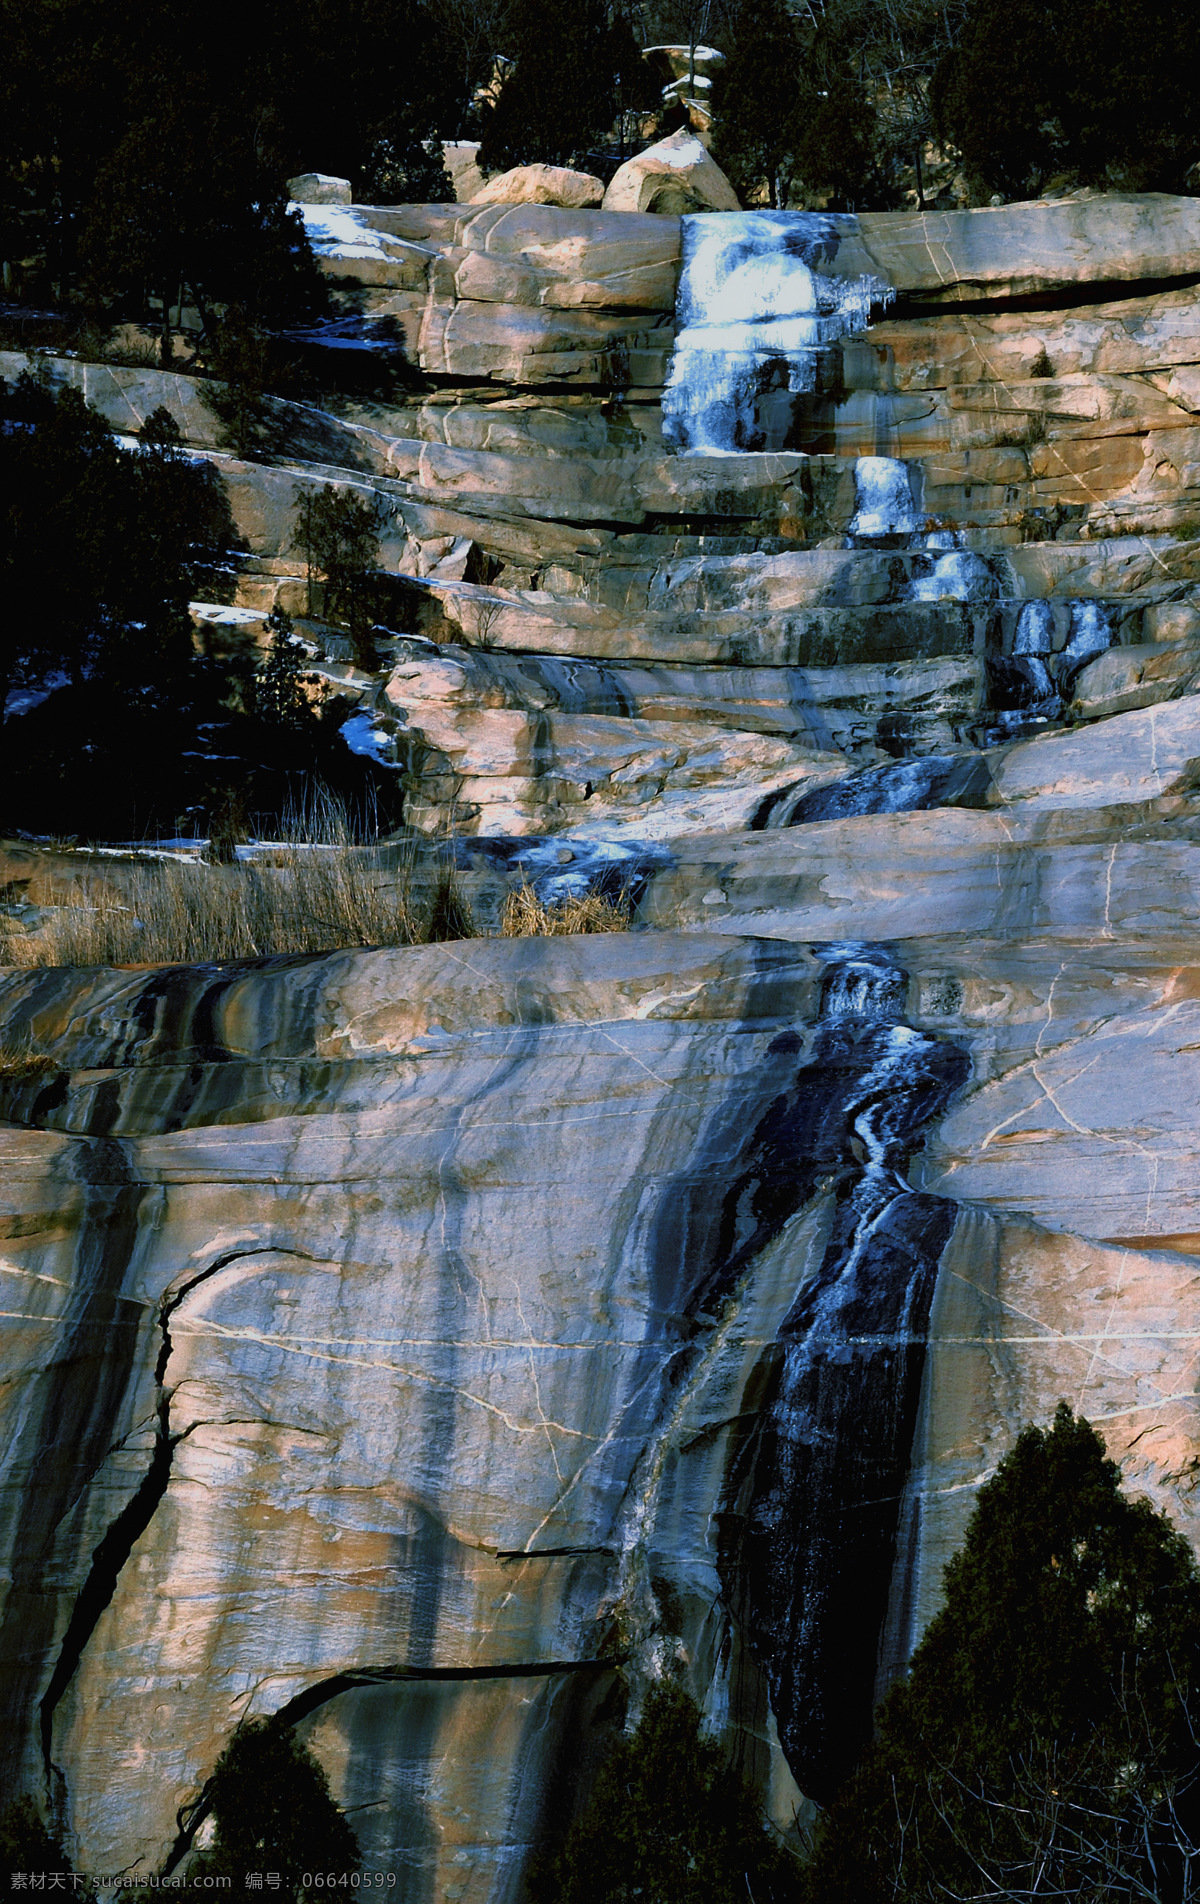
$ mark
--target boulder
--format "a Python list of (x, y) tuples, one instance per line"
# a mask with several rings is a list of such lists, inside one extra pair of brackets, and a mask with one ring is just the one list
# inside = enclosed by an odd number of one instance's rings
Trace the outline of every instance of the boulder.
[(617, 170), (604, 195), (603, 206), (606, 211), (649, 212), (674, 215), (711, 211), (735, 211), (741, 209), (735, 190), (694, 133), (684, 128), (629, 160)]
[(451, 180), (456, 202), (461, 204), (470, 201), (486, 182), (485, 175), (478, 167), (477, 160), (479, 141), (446, 141), (442, 145), (444, 166)]
[(470, 202), (477, 204), (544, 204), (574, 209), (599, 206), (604, 196), (604, 183), (596, 176), (568, 168), (540, 163), (517, 167), (492, 177), (470, 194)]
[(630, 313), (534, 308), (522, 304), (461, 300), (428, 305), (420, 334), (419, 357), (421, 368), (434, 374), (524, 384), (573, 384), (611, 389), (624, 372), (637, 386), (651, 386), (664, 380), (671, 333), (652, 330), (636, 311)]
[[(1014, 940), (1035, 948), (1048, 960), (1058, 943), (1169, 939), (1193, 946), (1200, 923), (1200, 846), (1165, 832), (1145, 842), (1116, 838), (1107, 814), (1065, 808), (1057, 812), (954, 808), (869, 814), (725, 836), (677, 838), (672, 865), (654, 875), (639, 909), (641, 923), (798, 941), (906, 942), (951, 936), (964, 945), (990, 940), (998, 957), (1011, 959)], [(1169, 1229), (1200, 1227), (1171, 1221)]]
[(372, 232), (432, 256), (437, 298), (452, 301), (459, 297), (504, 303), (537, 303), (556, 308), (637, 309), (664, 315), (674, 310), (681, 241), (679, 220), (661, 216), (637, 216), (541, 204), (377, 207), (355, 207), (355, 218)]
[(675, 44), (646, 48), (643, 55), (651, 65), (661, 82), (664, 103), (680, 105), (686, 110), (690, 129), (707, 136), (712, 124), (711, 95), (713, 79), (724, 63), (724, 55), (715, 49), (703, 45)]
[(1192, 690), (1200, 670), (1200, 646), (1167, 641), (1110, 649), (1082, 670), (1076, 682), (1071, 714), (1077, 718), (1094, 719), (1154, 705)]
[(659, 45), (645, 48), (643, 55), (667, 85), (674, 81), (690, 79), (693, 74), (698, 83), (709, 85), (725, 63), (725, 55), (718, 50), (702, 44), (692, 45), (684, 43)]
[(298, 175), (289, 180), (287, 187), (290, 199), (294, 202), (309, 205), (349, 205), (352, 201), (351, 181), (334, 176), (314, 173)]
[(1192, 600), (1173, 599), (1151, 605), (1146, 609), (1143, 620), (1144, 639), (1157, 644), (1200, 644), (1200, 609)]

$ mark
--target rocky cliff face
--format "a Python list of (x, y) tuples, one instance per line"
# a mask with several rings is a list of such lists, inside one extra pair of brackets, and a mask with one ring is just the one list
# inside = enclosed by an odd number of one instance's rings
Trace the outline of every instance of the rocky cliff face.
[[(316, 1743), (375, 1869), (396, 1869), (406, 1899), (515, 1900), (525, 1851), (579, 1788), (617, 1720), (616, 1680), (681, 1647), (695, 1692), (783, 1826), (834, 1786), (929, 1613), (978, 1486), (1023, 1424), (1066, 1398), (1100, 1425), (1128, 1477), (1197, 1538), (1195, 1170), (1200, 602), (1195, 514), (1197, 201), (1103, 198), (918, 218), (693, 220), (536, 207), (309, 208), (353, 343), (397, 317), (429, 386), (399, 407), (285, 412), (295, 455), (273, 468), (221, 460), (244, 538), (235, 628), (301, 596), (294, 499), (318, 480), (369, 486), (395, 505), (383, 561), (396, 579), (393, 654), (378, 679), (343, 669), (383, 754), (410, 776), (409, 813), (432, 832), (456, 814), (463, 856), (579, 882), (613, 854), (640, 861), (638, 931), (587, 940), (494, 941), (221, 967), (0, 976), (6, 1048), (45, 1051), (50, 1068), (0, 1070), (4, 1305), (5, 1750), (25, 1786), (47, 1790), (84, 1866), (159, 1868), (204, 1833), (204, 1779), (239, 1717), (286, 1710)], [(220, 456), (188, 378), (61, 363), (125, 427), (166, 398), (200, 452)]]

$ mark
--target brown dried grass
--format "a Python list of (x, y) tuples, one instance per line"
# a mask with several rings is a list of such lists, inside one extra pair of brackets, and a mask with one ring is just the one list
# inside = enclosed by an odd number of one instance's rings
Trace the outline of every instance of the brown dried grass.
[[(22, 968), (202, 964), (360, 948), (420, 945), (482, 936), (452, 864), (418, 878), (414, 847), (390, 868), (375, 849), (353, 843), (345, 816), (334, 802), (325, 800), (294, 821), (283, 841), (252, 859), (226, 864), (148, 855), (139, 863), (90, 868), (54, 878), (40, 892), (41, 919), (33, 930), (8, 928), (0, 915), (0, 963)], [(501, 936), (567, 936), (628, 931), (633, 901), (627, 890), (612, 898), (593, 892), (546, 903), (527, 881), (505, 898), (500, 925)], [(0, 1046), (0, 1080), (17, 1076), (18, 1058)], [(28, 1055), (20, 1060), (28, 1076), (43, 1062)]]
[(52, 882), (42, 897), (43, 919), (33, 932), (0, 930), (0, 962), (23, 967), (209, 963), (367, 947), (406, 946), (475, 935), (476, 927), (453, 868), (441, 869), (430, 891), (417, 892), (414, 849), (396, 867), (383, 866), (376, 850), (353, 843), (344, 811), (327, 798), (292, 820), (283, 841), (255, 859), (225, 864), (148, 856), (142, 864), (65, 876)]
[(353, 853), (313, 851), (305, 858), (290, 855), (281, 863), (228, 866), (159, 861), (124, 873), (119, 882), (86, 875), (55, 882), (46, 898), (50, 916), (35, 934), (10, 934), (1, 954), (7, 963), (32, 966), (77, 966), (215, 962), (372, 945), (416, 944), (421, 935), (406, 894), (386, 886)]
[(572, 895), (549, 904), (542, 900), (527, 881), (506, 897), (501, 920), (501, 936), (560, 936), (627, 931), (630, 923), (631, 903), (629, 894), (623, 891), (615, 901), (595, 892), (578, 896)]
[(54, 1063), (48, 1054), (33, 1047), (27, 1039), (5, 1037), (0, 1037), (0, 1085), (21, 1085), (54, 1069)]

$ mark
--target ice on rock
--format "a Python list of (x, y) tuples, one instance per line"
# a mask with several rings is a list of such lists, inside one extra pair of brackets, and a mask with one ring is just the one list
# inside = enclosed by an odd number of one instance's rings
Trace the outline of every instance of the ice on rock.
[(330, 204), (311, 204), (292, 201), (288, 207), (289, 211), (298, 212), (302, 218), (310, 245), (317, 256), (340, 258), (372, 258), (386, 256), (382, 233), (364, 224), (352, 209)]
[(1012, 645), (1012, 654), (1022, 656), (1041, 656), (1053, 652), (1054, 616), (1052, 605), (1047, 601), (1039, 600), (1025, 603), (1021, 609)]
[(614, 901), (624, 897), (636, 904), (652, 871), (670, 864), (672, 853), (661, 845), (623, 831), (572, 830), (553, 835), (501, 836), (482, 835), (455, 843), (455, 863), (466, 870), (477, 860), (498, 869), (519, 873), (543, 903), (549, 905), (595, 893)]
[(1109, 650), (1113, 640), (1106, 607), (1101, 603), (1091, 600), (1079, 600), (1071, 603), (1071, 626), (1069, 638), (1064, 650), (1063, 661), (1077, 673), (1086, 662)]
[(846, 776), (832, 785), (808, 791), (801, 787), (774, 799), (759, 824), (768, 830), (847, 818), (925, 810), (944, 805), (982, 806), (986, 794), (987, 774), (976, 758), (958, 755), (928, 755), (890, 762)]
[(682, 221), (683, 262), (677, 301), (677, 338), (663, 404), (665, 442), (681, 454), (732, 454), (788, 447), (799, 398), (817, 389), (821, 354), (838, 340), (866, 329), (872, 306), (887, 302), (893, 293), (883, 280), (867, 276), (839, 277), (826, 269), (836, 258), (848, 220), (815, 213), (762, 211), (685, 216)]
[(878, 1023), (897, 1021), (904, 1012), (907, 995), (907, 977), (879, 947), (851, 942), (833, 942), (822, 947), (819, 954), (826, 968), (822, 991), (820, 1014), (823, 1020), (862, 1018)]
[(914, 578), (911, 594), (913, 600), (936, 601), (940, 600), (981, 601), (991, 599), (996, 593), (996, 581), (985, 561), (980, 556), (967, 551), (957, 550), (939, 556), (928, 574)]
[[(764, 1414), (752, 1485), (747, 1552), (752, 1643), (767, 1675), (772, 1710), (788, 1764), (802, 1790), (823, 1805), (836, 1793), (870, 1736), (878, 1667), (885, 1654), (889, 1599), (906, 1535), (903, 1516), (939, 1261), (957, 1212), (950, 1200), (914, 1193), (906, 1179), (910, 1154), (970, 1072), (966, 1052), (904, 1022), (909, 976), (884, 946), (841, 942), (812, 948), (826, 969), (811, 1058), (800, 1074), (794, 1100), (780, 1097), (782, 1128), (839, 1132), (842, 1158), (857, 1160), (858, 1177), (840, 1189), (837, 1212), (817, 1275), (804, 1279), (777, 1335), (782, 1354), (775, 1392)], [(822, 1080), (838, 1076), (836, 1102)]]
[(895, 458), (873, 456), (857, 458), (855, 465), (856, 512), (849, 525), (850, 537), (873, 537), (911, 535), (918, 532), (923, 520), (918, 497), (914, 495), (913, 476), (919, 481), (919, 469)]
[(1045, 661), (1035, 654), (1024, 657), (1025, 674), (1030, 686), (1030, 697), (1027, 705), (1033, 712), (1044, 712), (1050, 703), (1057, 703), (1058, 699), (1055, 688)]
[(390, 734), (371, 713), (365, 711), (354, 714), (341, 724), (341, 738), (352, 753), (375, 760), (380, 765), (395, 766), (394, 750)]

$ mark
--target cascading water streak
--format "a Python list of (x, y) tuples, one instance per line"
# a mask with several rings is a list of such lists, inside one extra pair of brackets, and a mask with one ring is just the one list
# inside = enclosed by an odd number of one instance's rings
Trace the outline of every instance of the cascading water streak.
[(787, 1759), (803, 1791), (826, 1803), (851, 1768), (870, 1731), (878, 1664), (896, 1568), (903, 1496), (911, 1464), (930, 1310), (940, 1257), (954, 1222), (953, 1203), (911, 1191), (904, 1176), (907, 1158), (925, 1124), (940, 1113), (967, 1076), (968, 1060), (958, 1048), (902, 1023), (907, 976), (881, 947), (829, 945), (819, 1036), (810, 1064), (846, 1074), (842, 1113), (848, 1150), (858, 1167), (844, 1177), (822, 1268), (800, 1291), (781, 1328), (782, 1365), (757, 1452), (748, 1541), (752, 1642), (767, 1674), (774, 1715)]
[(1012, 654), (1018, 656), (1048, 656), (1053, 651), (1055, 627), (1053, 606), (1043, 599), (1025, 602), (1020, 611), (1012, 644)]
[(1103, 603), (1088, 598), (1071, 602), (1071, 629), (1058, 668), (1058, 679), (1064, 692), (1072, 688), (1078, 675), (1087, 664), (1109, 649), (1113, 640), (1108, 611)]

